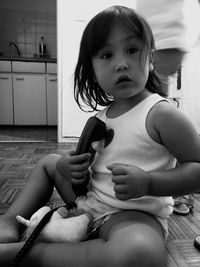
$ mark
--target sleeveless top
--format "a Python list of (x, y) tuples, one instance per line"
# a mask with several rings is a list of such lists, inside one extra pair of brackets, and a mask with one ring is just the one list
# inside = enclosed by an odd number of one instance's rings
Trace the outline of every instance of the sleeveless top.
[(91, 166), (91, 186), (90, 190), (94, 193), (99, 201), (114, 208), (125, 210), (140, 210), (157, 216), (161, 218), (167, 218), (172, 213), (173, 209), (172, 207), (174, 203), (172, 197), (145, 196), (124, 201), (117, 199), (114, 192), (111, 172), (106, 166), (113, 163), (121, 163), (134, 165), (148, 172), (164, 170), (172, 168), (175, 166), (176, 161), (174, 157), (167, 148), (153, 140), (149, 135), (146, 129), (146, 119), (149, 112), (156, 103), (167, 100), (157, 94), (152, 94), (127, 112), (115, 118), (108, 118), (106, 114), (108, 107), (98, 113), (97, 117), (106, 123), (107, 130), (112, 129), (114, 130), (114, 136), (111, 142), (104, 148), (104, 141), (100, 141), (93, 143), (93, 147), (96, 151), (95, 158)]

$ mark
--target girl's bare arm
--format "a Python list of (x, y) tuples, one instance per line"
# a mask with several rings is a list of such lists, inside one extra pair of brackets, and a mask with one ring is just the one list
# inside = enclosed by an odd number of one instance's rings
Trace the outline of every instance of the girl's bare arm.
[(156, 171), (150, 173), (150, 185), (149, 190), (151, 195), (182, 195), (200, 191), (200, 138), (196, 130), (193, 125), (187, 117), (180, 111), (176, 109), (171, 107), (168, 103), (162, 102), (156, 106), (156, 108), (153, 112), (152, 117), (155, 123), (155, 130), (159, 133), (160, 141), (177, 159), (179, 165), (173, 169), (164, 171)]

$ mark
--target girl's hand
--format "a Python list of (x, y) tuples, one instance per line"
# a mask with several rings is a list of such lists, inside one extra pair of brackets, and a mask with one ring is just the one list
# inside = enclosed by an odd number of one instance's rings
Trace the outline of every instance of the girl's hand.
[(150, 176), (147, 172), (142, 169), (137, 167), (137, 166), (125, 164), (118, 163), (114, 163), (114, 164), (107, 165), (107, 168), (111, 171), (112, 175), (112, 180), (114, 184), (114, 189), (116, 197), (121, 200), (128, 200), (132, 198), (138, 198), (145, 195), (149, 194), (150, 180)]
[(80, 154), (82, 155), (76, 155), (74, 151), (72, 151), (62, 156), (58, 161), (56, 165), (56, 167), (58, 171), (61, 175), (67, 179), (68, 179), (74, 184), (79, 184), (84, 183), (87, 177), (87, 175), (89, 171), (88, 169), (90, 165), (90, 157), (91, 157), (90, 153)]

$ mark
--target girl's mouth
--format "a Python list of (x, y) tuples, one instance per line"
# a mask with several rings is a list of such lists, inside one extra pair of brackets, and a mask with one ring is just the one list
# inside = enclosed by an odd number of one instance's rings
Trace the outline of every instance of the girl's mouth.
[(116, 84), (125, 83), (123, 82), (128, 82), (132, 81), (130, 77), (126, 75), (123, 75), (121, 76), (117, 79)]

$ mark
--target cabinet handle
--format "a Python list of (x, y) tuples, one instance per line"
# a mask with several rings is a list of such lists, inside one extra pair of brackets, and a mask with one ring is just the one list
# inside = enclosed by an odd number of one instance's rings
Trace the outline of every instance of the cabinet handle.
[(57, 81), (56, 77), (55, 79), (49, 79), (49, 81)]
[(23, 76), (22, 78), (16, 78), (16, 80), (24, 80)]
[(8, 80), (10, 78), (6, 77), (0, 76), (0, 79), (4, 80)]

